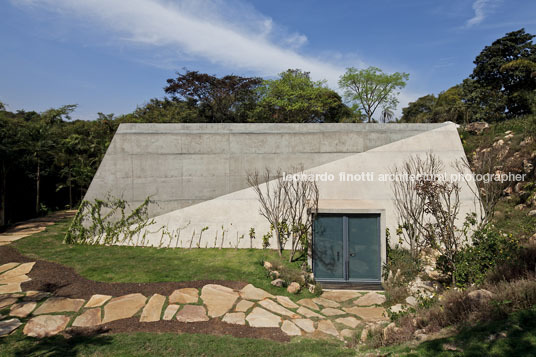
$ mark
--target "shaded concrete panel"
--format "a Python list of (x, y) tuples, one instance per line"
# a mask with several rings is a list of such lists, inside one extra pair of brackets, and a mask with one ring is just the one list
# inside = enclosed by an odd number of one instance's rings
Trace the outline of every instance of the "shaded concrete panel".
[(150, 154), (144, 155), (138, 154), (140, 155), (129, 155), (132, 162), (132, 169), (131, 176), (135, 178), (178, 178), (182, 177), (183, 161), (181, 157), (176, 155), (162, 155)]
[(181, 153), (182, 147), (182, 134), (144, 134), (140, 133), (134, 134), (127, 134), (119, 132), (117, 135), (121, 138), (117, 141), (117, 145), (110, 147), (110, 154), (160, 154)]
[(229, 167), (230, 163), (229, 155), (222, 154), (218, 155), (207, 154), (201, 157), (198, 155), (183, 155), (179, 157), (175, 157), (175, 160), (181, 160), (183, 168), (182, 175), (184, 177), (227, 177), (230, 173)]
[(218, 133), (210, 134), (199, 133), (194, 135), (182, 135), (181, 153), (188, 154), (194, 153), (201, 154), (220, 154), (229, 151), (229, 134)]

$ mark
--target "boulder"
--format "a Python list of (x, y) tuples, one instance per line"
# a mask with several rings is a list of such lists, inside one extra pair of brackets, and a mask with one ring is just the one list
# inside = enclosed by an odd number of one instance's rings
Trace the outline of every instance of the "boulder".
[(271, 285), (278, 287), (283, 287), (285, 285), (285, 281), (281, 279), (276, 279), (271, 282)]
[(265, 269), (270, 270), (272, 270), (273, 266), (270, 262), (266, 261), (265, 261), (263, 265)]
[(468, 295), (467, 293), (468, 298), (474, 302), (479, 303), (484, 303), (493, 298), (494, 294), (491, 292), (485, 289), (480, 289), (469, 292)]
[(287, 291), (292, 294), (297, 294), (299, 292), (301, 288), (300, 284), (296, 282), (292, 282), (287, 288)]
[(489, 124), (483, 121), (478, 121), (480, 122), (473, 122), (466, 125), (465, 128), (466, 131), (472, 134), (480, 135), (482, 133), (490, 127)]
[(533, 217), (531, 216), (536, 216), (536, 210), (531, 210), (530, 212), (529, 210), (528, 216)]

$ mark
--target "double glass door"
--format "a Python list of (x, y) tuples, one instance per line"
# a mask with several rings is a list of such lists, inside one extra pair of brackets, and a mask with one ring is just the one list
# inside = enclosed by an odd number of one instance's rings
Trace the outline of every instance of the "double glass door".
[(380, 214), (355, 214), (351, 215), (333, 214), (320, 214), (315, 218), (313, 234), (313, 270), (316, 280), (321, 281), (377, 282), (381, 282), (380, 225)]

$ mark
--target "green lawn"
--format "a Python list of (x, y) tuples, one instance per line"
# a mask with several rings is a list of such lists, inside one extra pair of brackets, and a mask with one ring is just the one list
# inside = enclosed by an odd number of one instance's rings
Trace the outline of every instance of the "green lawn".
[[(227, 280), (248, 282), (273, 294), (290, 296), (295, 299), (313, 296), (305, 289), (297, 295), (288, 294), (285, 289), (272, 286), (265, 270), (262, 265), (262, 261), (279, 259), (277, 252), (270, 250), (248, 249), (199, 249), (134, 247), (71, 245), (61, 243), (70, 222), (65, 220), (48, 227), (45, 231), (15, 242), (11, 245), (27, 256), (59, 263), (72, 267), (81, 275), (92, 280), (108, 282), (155, 282), (205, 280)], [(297, 269), (302, 262), (294, 262), (287, 265)]]

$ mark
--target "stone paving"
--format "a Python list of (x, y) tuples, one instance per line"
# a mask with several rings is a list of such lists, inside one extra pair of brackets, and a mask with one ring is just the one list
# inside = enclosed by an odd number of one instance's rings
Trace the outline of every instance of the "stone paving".
[[(151, 296), (135, 293), (117, 297), (95, 294), (87, 300), (62, 297), (51, 297), (49, 293), (34, 291), (21, 292), (20, 283), (12, 283), (18, 279), (26, 281), (34, 263), (8, 263), (0, 266), (0, 336), (7, 335), (23, 326), (23, 333), (29, 336), (40, 338), (56, 335), (69, 327), (93, 327), (126, 318), (137, 317), (141, 323), (163, 320), (174, 320), (185, 323), (193, 323), (218, 319), (225, 323), (262, 328), (267, 327), (278, 328), (289, 336), (309, 336), (313, 338), (333, 337), (340, 339), (354, 335), (367, 324), (388, 320), (384, 308), (378, 305), (385, 301), (385, 297), (377, 292), (327, 291), (320, 296), (312, 299), (305, 298), (295, 302), (285, 296), (275, 296), (250, 284), (238, 291), (216, 284), (207, 284), (200, 289), (192, 288), (177, 289), (168, 296), (157, 294)], [(13, 288), (13, 284), (17, 284), (17, 289)]]

